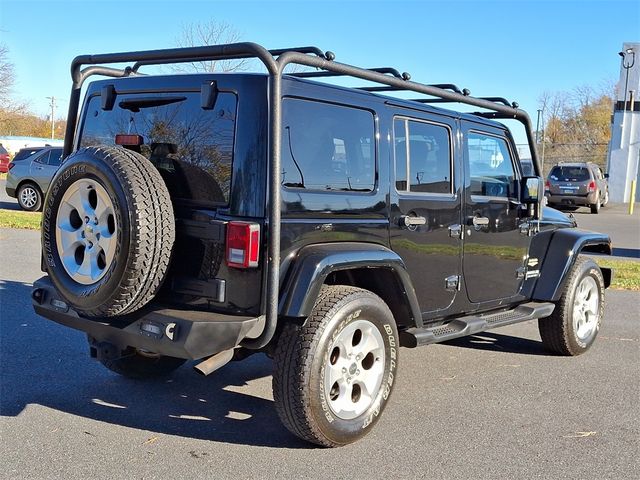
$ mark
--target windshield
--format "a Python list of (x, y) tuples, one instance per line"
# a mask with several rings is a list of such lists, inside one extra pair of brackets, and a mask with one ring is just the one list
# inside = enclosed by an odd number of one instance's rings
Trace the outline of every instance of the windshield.
[(236, 112), (236, 95), (220, 91), (213, 109), (202, 109), (200, 93), (186, 92), (177, 94), (119, 94), (111, 110), (103, 110), (100, 95), (92, 97), (86, 108), (85, 120), (81, 133), (80, 147), (116, 144), (116, 136), (137, 136), (139, 144), (127, 147), (144, 155), (157, 167), (163, 177), (173, 199), (221, 205), (228, 204), (231, 179)]

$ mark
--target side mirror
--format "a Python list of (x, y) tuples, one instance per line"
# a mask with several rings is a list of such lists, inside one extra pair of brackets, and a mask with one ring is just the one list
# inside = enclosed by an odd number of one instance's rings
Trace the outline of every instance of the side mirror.
[(544, 197), (544, 183), (542, 177), (533, 176), (529, 177), (524, 177), (521, 182), (521, 202), (526, 206), (530, 217), (539, 218)]

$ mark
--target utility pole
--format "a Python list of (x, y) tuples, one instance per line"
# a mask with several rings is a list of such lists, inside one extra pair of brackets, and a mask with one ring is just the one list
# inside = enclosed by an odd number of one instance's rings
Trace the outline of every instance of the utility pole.
[(52, 97), (45, 97), (50, 100), (51, 115), (50, 120), (51, 118), (51, 139), (54, 139), (55, 118), (54, 116), (55, 114), (55, 109), (56, 105), (54, 96), (50, 96)]

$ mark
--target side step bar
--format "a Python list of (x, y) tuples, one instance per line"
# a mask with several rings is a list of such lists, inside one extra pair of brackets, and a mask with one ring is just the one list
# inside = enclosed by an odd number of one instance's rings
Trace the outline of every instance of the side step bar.
[(544, 302), (530, 302), (520, 305), (512, 310), (489, 314), (463, 317), (453, 320), (443, 325), (433, 327), (415, 328), (408, 329), (400, 334), (400, 341), (402, 346), (413, 348), (419, 346), (442, 342), (496, 328), (525, 321), (547, 317), (553, 312), (556, 304)]

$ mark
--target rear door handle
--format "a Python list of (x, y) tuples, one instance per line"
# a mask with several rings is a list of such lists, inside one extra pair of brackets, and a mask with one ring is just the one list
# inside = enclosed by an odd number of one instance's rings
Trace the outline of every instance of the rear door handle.
[(426, 218), (421, 216), (416, 216), (404, 215), (400, 217), (400, 225), (405, 227), (414, 226), (425, 225), (426, 223)]

